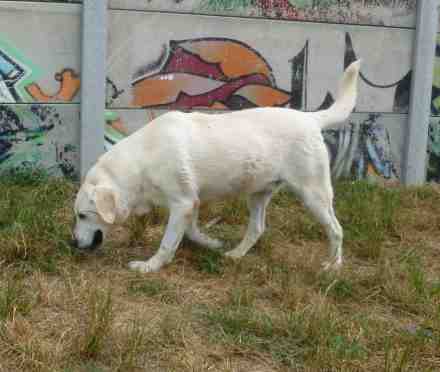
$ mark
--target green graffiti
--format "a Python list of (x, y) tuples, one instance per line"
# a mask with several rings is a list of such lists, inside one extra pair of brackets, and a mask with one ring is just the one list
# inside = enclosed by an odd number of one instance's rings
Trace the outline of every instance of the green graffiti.
[(22, 100), (26, 102), (31, 102), (32, 98), (26, 91), (25, 87), (35, 82), (41, 75), (41, 70), (37, 67), (29, 60), (22, 55), (17, 48), (4, 40), (0, 39), (0, 73), (7, 78), (8, 87), (0, 87), (0, 99), (5, 93), (3, 88), (14, 89)]

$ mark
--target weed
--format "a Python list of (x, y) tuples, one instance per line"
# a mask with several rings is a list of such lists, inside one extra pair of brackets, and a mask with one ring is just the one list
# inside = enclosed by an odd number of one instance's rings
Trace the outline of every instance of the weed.
[(393, 348), (391, 345), (391, 341), (388, 339), (387, 341), (385, 354), (384, 365), (383, 371), (388, 372), (399, 372), (410, 371), (409, 365), (412, 352), (412, 347), (413, 346), (409, 345), (402, 349)]
[(204, 273), (217, 275), (221, 275), (224, 271), (225, 260), (221, 253), (210, 250), (204, 249), (198, 249), (196, 255), (195, 254), (196, 265), (199, 271)]
[(121, 345), (121, 349), (119, 355), (120, 360), (119, 365), (117, 369), (119, 371), (127, 371), (136, 369), (139, 365), (139, 359), (143, 359), (142, 356), (144, 352), (149, 341), (147, 335), (145, 327), (141, 322), (139, 318), (131, 320), (127, 330), (127, 334), (124, 339), (125, 343)]
[(6, 192), (0, 194), (0, 244), (2, 248), (0, 252), (0, 259), (7, 263), (28, 262), (44, 271), (54, 272), (54, 258), (64, 255), (67, 251), (67, 243), (71, 237), (71, 233), (69, 227), (71, 219), (71, 211), (66, 211), (66, 201), (71, 200), (74, 187), (65, 180), (44, 179), (44, 183), (37, 178), (35, 181), (19, 178), (19, 183), (16, 179), (5, 181)]
[(31, 310), (33, 302), (26, 290), (25, 286), (22, 279), (16, 278), (10, 278), (6, 280), (4, 287), (0, 287), (0, 320), (11, 319), (18, 313), (25, 315)]
[(127, 224), (130, 232), (129, 243), (130, 246), (134, 245), (141, 244), (143, 243), (143, 239), (148, 221), (146, 216), (138, 217), (139, 216), (134, 216), (129, 219), (129, 221)]
[(230, 300), (231, 306), (236, 308), (239, 309), (243, 307), (248, 307), (252, 306), (255, 300), (256, 296), (255, 292), (253, 289), (244, 287), (238, 287), (233, 289), (230, 295)]
[(31, 186), (33, 187), (40, 186), (49, 181), (49, 176), (47, 172), (43, 169), (34, 168), (34, 169), (23, 168), (21, 169), (13, 169), (6, 171), (2, 171), (0, 179), (0, 184), (6, 187), (11, 186)]
[(128, 288), (128, 292), (133, 295), (138, 295), (136, 294), (144, 295), (150, 297), (158, 297), (161, 302), (170, 304), (178, 302), (177, 294), (175, 288), (167, 283), (162, 279), (149, 279), (141, 277), (136, 278), (136, 279), (129, 281)]
[(155, 296), (169, 289), (167, 284), (163, 280), (157, 279), (146, 279), (141, 277), (136, 279), (129, 282), (128, 290), (130, 294), (135, 294), (139, 293), (151, 297)]
[(84, 359), (95, 359), (101, 351), (104, 346), (104, 343), (111, 330), (111, 324), (113, 317), (113, 305), (111, 292), (110, 290), (104, 291), (95, 289), (90, 292), (87, 312), (85, 322), (85, 330), (84, 339), (80, 348), (80, 353)]
[(400, 204), (401, 197), (399, 190), (387, 189), (383, 189), (365, 182), (346, 182), (337, 186), (336, 210), (342, 225), (344, 226), (345, 243), (349, 246), (351, 251), (361, 258), (377, 261), (382, 255), (382, 245), (385, 240), (396, 236), (394, 225), (394, 219)]
[(221, 202), (221, 209), (218, 214), (222, 217), (223, 222), (229, 225), (234, 225), (247, 224), (249, 212), (246, 203), (246, 199), (236, 197), (238, 198), (231, 198)]
[(271, 318), (262, 314), (255, 312), (248, 308), (239, 308), (237, 309), (218, 309), (210, 311), (206, 314), (206, 318), (210, 326), (217, 328), (218, 331), (226, 337), (226, 341), (241, 344), (250, 345), (258, 343), (260, 338), (271, 338), (273, 335), (273, 328)]
[(355, 340), (351, 341), (346, 338), (346, 337), (341, 335), (337, 335), (330, 339), (330, 347), (336, 354), (338, 358), (351, 359), (359, 359), (364, 358), (367, 354), (367, 352), (363, 346), (359, 344), (359, 342)]
[(324, 274), (320, 276), (318, 282), (318, 286), (322, 291), (326, 295), (332, 296), (334, 298), (340, 300), (345, 300), (353, 298), (355, 296), (355, 292), (353, 283), (346, 278), (334, 278), (330, 275)]
[(411, 285), (414, 289), (417, 297), (421, 300), (427, 299), (428, 293), (428, 286), (424, 271), (420, 259), (415, 257), (407, 263), (407, 270), (409, 277), (409, 281)]

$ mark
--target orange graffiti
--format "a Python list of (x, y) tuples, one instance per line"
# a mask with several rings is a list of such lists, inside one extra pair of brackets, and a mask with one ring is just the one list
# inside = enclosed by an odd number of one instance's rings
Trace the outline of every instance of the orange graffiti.
[(120, 118), (118, 118), (108, 123), (107, 125), (111, 126), (110, 127), (118, 132), (123, 135), (126, 136), (129, 134), (127, 129), (124, 125), (124, 124)]
[(261, 74), (271, 79), (272, 74), (269, 66), (259, 54), (235, 41), (228, 41), (210, 40), (206, 40), (179, 42), (178, 45), (184, 49), (194, 54), (199, 56), (205, 61), (209, 63), (219, 64), (221, 69), (225, 76), (231, 79), (238, 78), (244, 75), (255, 74)]
[(72, 69), (64, 69), (59, 73), (55, 74), (55, 80), (60, 83), (60, 87), (57, 93), (53, 95), (49, 95), (43, 92), (39, 84), (35, 83), (30, 84), (26, 88), (27, 92), (31, 95), (33, 99), (37, 100), (39, 102), (49, 103), (50, 102), (71, 102), (78, 92), (80, 88), (80, 80), (78, 74)]
[(169, 104), (177, 100), (180, 93), (185, 92), (186, 94), (195, 96), (220, 87), (222, 84), (213, 80), (184, 73), (174, 73), (170, 74), (161, 74), (152, 76), (144, 79), (134, 85), (133, 89), (134, 101), (134, 105), (139, 106), (149, 106)]
[(268, 86), (256, 85), (248, 85), (238, 90), (233, 94), (238, 95), (245, 97), (257, 106), (265, 107), (268, 106), (280, 106), (284, 105), (290, 101), (290, 95), (281, 91)]

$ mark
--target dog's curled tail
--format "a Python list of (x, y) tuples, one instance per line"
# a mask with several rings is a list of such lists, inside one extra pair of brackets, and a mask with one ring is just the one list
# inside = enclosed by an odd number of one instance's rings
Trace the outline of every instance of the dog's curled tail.
[(344, 123), (352, 112), (356, 104), (357, 96), (357, 90), (359, 71), (360, 73), (361, 60), (359, 59), (349, 65), (345, 71), (339, 87), (335, 102), (333, 104), (329, 109), (319, 111), (314, 113), (319, 125), (323, 129), (327, 129)]

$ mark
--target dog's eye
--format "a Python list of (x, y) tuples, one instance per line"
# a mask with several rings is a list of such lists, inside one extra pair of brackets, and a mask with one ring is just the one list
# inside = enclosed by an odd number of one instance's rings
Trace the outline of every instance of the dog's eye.
[(78, 217), (80, 220), (84, 220), (86, 217), (86, 215), (82, 213), (80, 213), (79, 212)]

